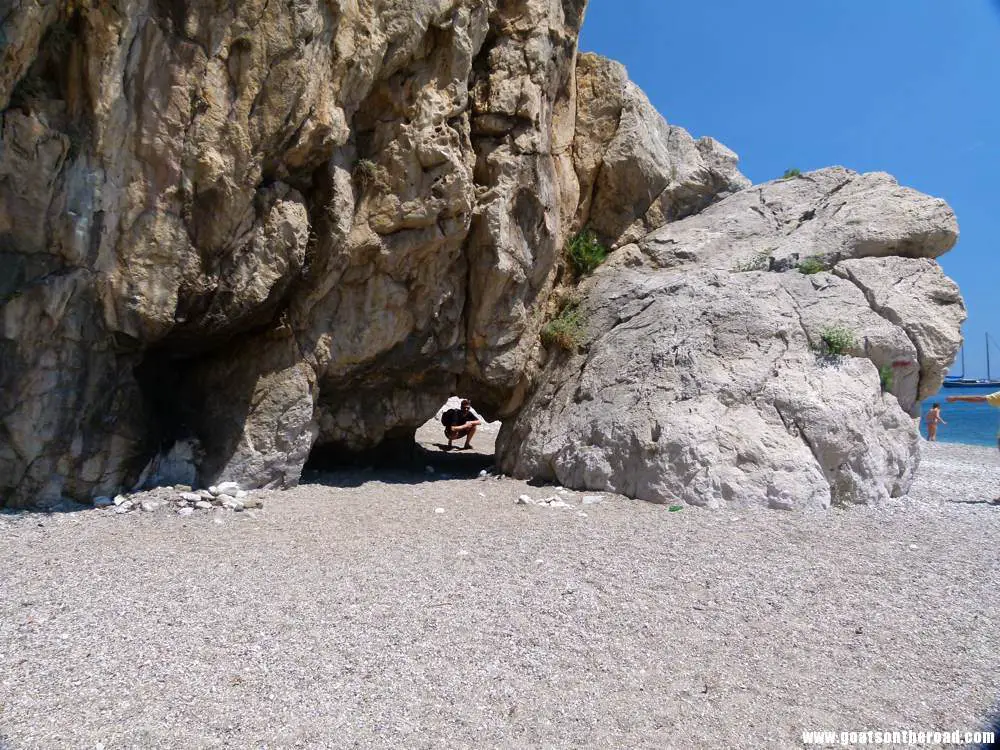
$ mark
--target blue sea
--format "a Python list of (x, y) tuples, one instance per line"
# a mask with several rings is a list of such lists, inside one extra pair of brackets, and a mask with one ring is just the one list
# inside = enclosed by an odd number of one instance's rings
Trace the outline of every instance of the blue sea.
[[(999, 390), (995, 387), (944, 388), (936, 395), (923, 402), (921, 413), (923, 417), (935, 402), (941, 403), (941, 415), (947, 424), (939, 425), (937, 439), (941, 442), (981, 445), (993, 447), (997, 445), (998, 424), (1000, 426), (1000, 410), (985, 403), (946, 403), (947, 396), (987, 395)], [(922, 418), (920, 426), (921, 434), (926, 438), (926, 427)]]

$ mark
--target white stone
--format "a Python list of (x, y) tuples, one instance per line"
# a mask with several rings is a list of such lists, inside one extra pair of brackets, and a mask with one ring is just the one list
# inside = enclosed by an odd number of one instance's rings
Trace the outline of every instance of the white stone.
[(242, 489), (237, 482), (227, 481), (220, 483), (217, 487), (217, 494), (223, 494), (234, 495)]
[(145, 512), (153, 512), (159, 508), (159, 503), (149, 500), (143, 500), (140, 504), (140, 509)]
[(443, 514), (445, 513), (445, 509), (441, 507), (439, 507), (434, 510), (435, 514)]
[(213, 485), (208, 488), (209, 494), (210, 492), (212, 496), (217, 496), (222, 493), (218, 486)]
[(198, 509), (211, 509), (213, 506), (213, 504), (207, 501), (203, 500), (199, 500), (194, 503), (194, 507)]
[(535, 503), (533, 499), (529, 495), (523, 494), (517, 498), (516, 504), (521, 505), (534, 505)]
[(594, 495), (587, 495), (582, 497), (582, 503), (585, 505), (597, 504), (602, 502), (602, 497)]
[(193, 508), (184, 506), (186, 507), (180, 508), (177, 510), (177, 514), (181, 516), (190, 516), (195, 512)]
[(188, 502), (195, 503), (203, 499), (202, 495), (200, 493), (192, 492), (184, 492), (179, 495), (179, 499)]
[(114, 497), (113, 501), (114, 505), (119, 506), (128, 501), (126, 496), (119, 494)]
[(245, 490), (240, 489), (236, 491), (234, 497), (238, 499), (242, 499), (247, 497), (249, 493)]

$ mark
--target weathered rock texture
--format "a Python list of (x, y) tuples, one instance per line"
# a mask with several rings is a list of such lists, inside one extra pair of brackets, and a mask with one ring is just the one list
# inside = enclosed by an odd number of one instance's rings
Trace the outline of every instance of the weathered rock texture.
[[(912, 363), (893, 387), (907, 408), (938, 379), (956, 344), (955, 316), (923, 313), (960, 304), (932, 262), (895, 257), (935, 257), (955, 239), (947, 206), (897, 187), (888, 177), (831, 172), (752, 192), (726, 147), (667, 124), (615, 63), (575, 52), (586, 0), (306, 0), (294, 3), (133, 0), (6, 3), (0, 16), (0, 502), (20, 507), (111, 494), (139, 482), (194, 476), (201, 485), (233, 479), (245, 486), (291, 486), (314, 448), (361, 450), (411, 434), (458, 388), (490, 417), (516, 418), (524, 449), (508, 442), (504, 463), (559, 473), (531, 425), (553, 378), (571, 376), (547, 360), (538, 335), (551, 312), (553, 293), (568, 283), (562, 251), (568, 236), (589, 225), (625, 260), (644, 254), (652, 268), (727, 269), (732, 257), (768, 247), (774, 268), (787, 268), (806, 245), (835, 267), (834, 275), (781, 281), (805, 318), (850, 298), (851, 316), (865, 323), (872, 361), (905, 355)], [(871, 390), (871, 371), (858, 361), (863, 384), (824, 412), (832, 423), (853, 410), (886, 426), (903, 413)], [(870, 475), (894, 471), (903, 487), (913, 455), (911, 431), (873, 457), (851, 464), (861, 486)], [(716, 273), (719, 293), (703, 301), (726, 307), (732, 294), (758, 295), (751, 281)], [(617, 299), (627, 300), (633, 272), (624, 269), (620, 282), (601, 273)], [(709, 206), (727, 196), (732, 226), (719, 226)], [(774, 450), (803, 454), (802, 440), (785, 435)], [(804, 399), (820, 386), (794, 367)]]
[[(512, 473), (556, 480), (569, 487), (617, 491), (654, 501), (715, 505), (730, 502), (751, 502), (782, 508), (875, 502), (907, 491), (916, 465), (918, 435), (906, 410), (916, 411), (919, 399), (936, 392), (960, 344), (959, 328), (966, 314), (957, 289), (932, 259), (955, 242), (958, 228), (946, 204), (901, 188), (887, 175), (858, 175), (838, 167), (745, 190), (692, 217), (666, 226), (618, 253), (579, 289), (586, 334), (581, 350), (553, 356), (539, 388), (516, 420), (506, 425), (500, 440), (501, 466)], [(832, 328), (851, 331), (857, 343), (845, 356), (823, 356), (822, 334)], [(833, 269), (803, 275), (791, 264), (809, 256)]]
[[(53, 1), (5, 5), (0, 36), (0, 428), (0, 490), (5, 504), (26, 505), (111, 493), (176, 461), (179, 440), (203, 484), (230, 478), (248, 484), (293, 485), (314, 442), (359, 450), (415, 429), (460, 385), (488, 413), (514, 414), (530, 390), (539, 354), (538, 337), (560, 269), (562, 244), (596, 195), (602, 232), (648, 225), (647, 214), (674, 210), (667, 194), (689, 179), (690, 207), (713, 201), (715, 187), (740, 182), (733, 165), (666, 124), (615, 67), (619, 92), (591, 145), (593, 123), (577, 132), (576, 42), (585, 0), (394, 0), (265, 2)], [(637, 171), (626, 164), (629, 137), (617, 122), (655, 134)], [(578, 169), (599, 170), (587, 180), (587, 207), (581, 206)], [(591, 86), (582, 98), (591, 120), (598, 116)], [(587, 57), (587, 71), (611, 64)]]

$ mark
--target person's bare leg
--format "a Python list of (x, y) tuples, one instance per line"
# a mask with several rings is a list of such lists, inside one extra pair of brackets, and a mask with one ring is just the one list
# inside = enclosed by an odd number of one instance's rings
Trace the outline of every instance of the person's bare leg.
[(477, 429), (477, 425), (473, 424), (466, 428), (466, 441), (464, 447), (466, 449), (471, 449), (471, 439), (475, 434)]
[(932, 442), (936, 441), (937, 425), (928, 425), (928, 440)]

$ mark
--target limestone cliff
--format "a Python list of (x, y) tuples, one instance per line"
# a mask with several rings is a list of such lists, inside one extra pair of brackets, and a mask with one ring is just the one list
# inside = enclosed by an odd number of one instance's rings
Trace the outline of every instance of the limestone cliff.
[[(838, 190), (764, 201), (736, 169), (736, 155), (710, 138), (696, 139), (664, 121), (616, 63), (575, 52), (586, 0), (306, 0), (297, 3), (134, 0), (43, 0), (0, 4), (0, 474), (3, 505), (44, 506), (63, 497), (84, 500), (141, 482), (234, 479), (250, 486), (292, 486), (317, 445), (355, 451), (411, 434), (453, 392), (468, 394), (487, 415), (507, 418), (520, 436), (537, 432), (528, 420), (554, 379), (569, 377), (538, 339), (557, 291), (569, 283), (562, 254), (567, 237), (588, 226), (616, 251), (615, 261), (593, 281), (631, 289), (629, 258), (661, 271), (700, 258), (718, 271), (726, 242), (741, 253), (769, 244), (775, 269), (788, 269), (803, 247), (816, 247), (834, 268), (824, 281), (882, 331), (876, 363), (903, 350), (912, 361), (895, 390), (907, 408), (943, 371), (957, 344), (957, 316), (924, 320), (924, 299), (957, 298), (928, 260), (919, 269), (892, 256), (934, 256), (953, 244), (956, 230), (947, 207), (874, 178), (849, 178), (854, 190), (894, 193), (890, 218), (858, 198), (852, 205), (860, 226), (828, 214)], [(527, 438), (520, 447), (508, 442), (503, 461), (521, 470), (559, 475), (558, 460)], [(742, 218), (739, 238), (716, 225), (709, 207), (721, 200)], [(916, 204), (939, 212), (918, 227), (900, 224)], [(729, 277), (721, 274), (711, 304), (730, 305)], [(892, 451), (892, 465), (914, 464), (911, 444)], [(826, 292), (802, 288), (801, 309)], [(734, 296), (747, 293), (748, 275), (732, 286)], [(890, 402), (888, 423), (902, 422), (902, 412)], [(806, 204), (822, 221), (792, 214)], [(887, 283), (892, 274), (913, 288)]]

